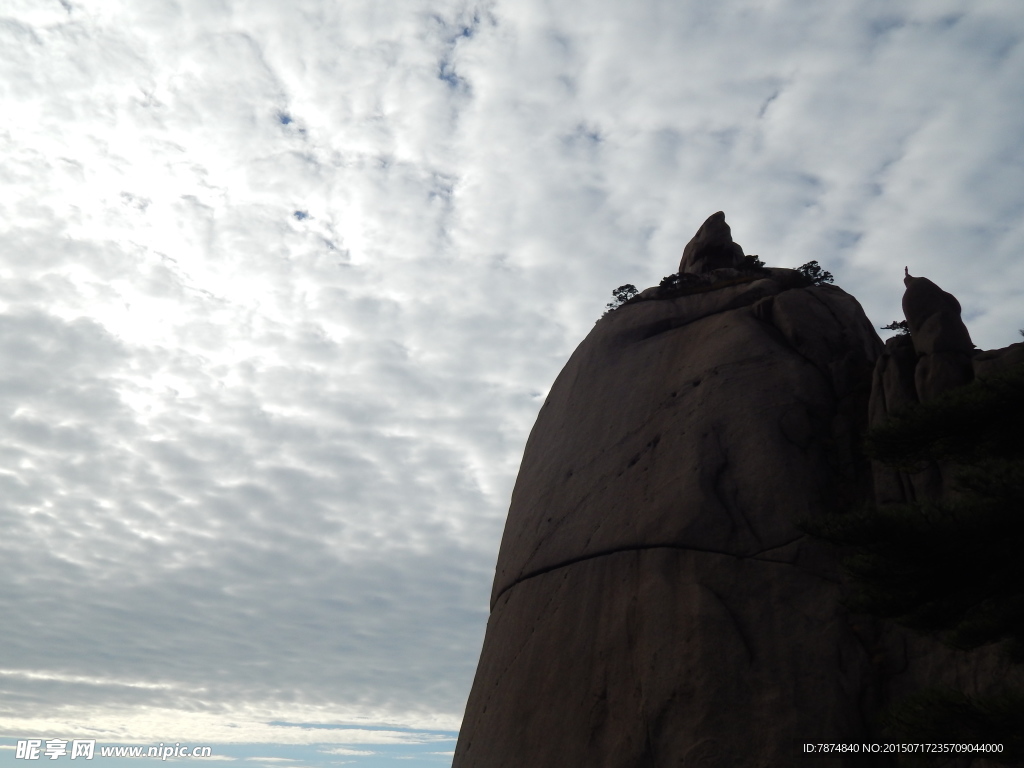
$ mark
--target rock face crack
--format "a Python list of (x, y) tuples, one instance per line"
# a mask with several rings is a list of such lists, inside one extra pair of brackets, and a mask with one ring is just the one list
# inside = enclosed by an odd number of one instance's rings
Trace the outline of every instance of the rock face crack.
[(726, 446), (722, 443), (720, 434), (716, 431), (714, 435), (721, 462), (715, 467), (711, 491), (716, 500), (727, 513), (735, 528), (737, 518), (741, 520), (746, 529), (761, 543), (755, 528), (748, 517), (744, 513), (741, 505), (737, 503), (734, 493), (730, 491), (725, 480), (729, 476), (730, 464)]
[(755, 657), (754, 645), (744, 629), (740, 620), (737, 614), (722, 595), (709, 587), (705, 586), (704, 589), (715, 598), (730, 618), (732, 626), (736, 634), (740, 639), (747, 654), (747, 661), (748, 665), (753, 664)]
[(787, 547), (806, 537), (804, 533), (787, 541), (748, 554), (727, 552), (708, 548), (667, 544), (658, 544), (618, 547), (588, 554), (567, 560), (558, 564), (544, 567), (529, 572), (516, 579), (495, 595), (491, 605), (492, 610), (502, 596), (521, 583), (540, 576), (587, 561), (623, 553), (662, 549), (667, 549), (717, 555), (744, 560), (753, 560), (784, 565), (794, 565), (783, 561), (767, 559), (760, 556), (770, 552)]

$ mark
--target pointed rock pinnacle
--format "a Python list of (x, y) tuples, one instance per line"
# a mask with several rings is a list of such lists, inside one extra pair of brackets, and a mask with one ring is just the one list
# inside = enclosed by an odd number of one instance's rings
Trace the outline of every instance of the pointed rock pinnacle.
[(720, 211), (713, 214), (705, 221), (691, 240), (685, 247), (678, 272), (701, 273), (720, 268), (734, 268), (740, 265), (744, 256), (742, 247), (732, 241), (730, 226), (725, 222), (725, 213)]

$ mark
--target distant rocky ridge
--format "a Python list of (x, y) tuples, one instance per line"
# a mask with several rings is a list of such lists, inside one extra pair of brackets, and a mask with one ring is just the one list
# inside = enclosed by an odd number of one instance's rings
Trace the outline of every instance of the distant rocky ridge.
[(996, 657), (958, 654), (841, 608), (842, 587), (834, 551), (802, 534), (793, 523), (871, 499), (890, 500), (943, 492), (941, 467), (923, 481), (872, 467), (859, 450), (864, 431), (906, 403), (921, 400), (1024, 357), (1024, 343), (986, 354), (973, 350), (955, 299), (924, 278), (907, 277), (906, 312), (912, 334), (882, 343), (856, 300), (834, 285), (806, 286), (793, 269), (740, 270), (743, 255), (720, 211), (707, 220), (684, 250), (679, 273), (699, 276), (708, 288), (664, 300), (651, 288), (598, 322), (557, 378), (527, 443), (499, 554), (487, 633), (453, 764), (455, 768), (603, 766), (731, 766), (846, 765), (848, 758), (800, 759), (801, 744), (877, 739), (872, 718), (882, 701), (938, 678), (974, 691), (1000, 669)]

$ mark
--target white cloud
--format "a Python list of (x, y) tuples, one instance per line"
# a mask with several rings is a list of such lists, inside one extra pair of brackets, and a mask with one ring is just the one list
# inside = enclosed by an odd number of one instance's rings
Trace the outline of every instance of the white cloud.
[(275, 726), (272, 721), (457, 728), (477, 658), (502, 521), (526, 435), (553, 377), (620, 284), (651, 285), (675, 269), (682, 246), (709, 213), (725, 209), (737, 240), (772, 266), (818, 260), (862, 303), (877, 326), (898, 316), (903, 264), (957, 292), (979, 347), (1001, 346), (1019, 340), (1023, 241), (1020, 120), (1024, 22), (1012, 3), (915, 2), (808, 7), (792, 0), (708, 4), (413, 1), (320, 2), (72, 0), (48, 3), (7, 0), (0, 21), (0, 105), (10, 118), (0, 133), (0, 526), (0, 603), (8, 696), (0, 711), (3, 733), (96, 727), (111, 740), (298, 743), (352, 738), (352, 731)]
[[(4, 728), (12, 732), (12, 738), (49, 738), (57, 734), (62, 738), (94, 738), (98, 744), (144, 744), (170, 743), (168, 737), (183, 744), (249, 745), (276, 744), (300, 746), (313, 745), (440, 746), (453, 743), (453, 726), (457, 727), (457, 719), (429, 714), (417, 717), (414, 712), (409, 716), (420, 728), (368, 727), (358, 724), (386, 721), (388, 714), (367, 707), (353, 708), (347, 724), (330, 724), (327, 719), (346, 714), (343, 708), (333, 704), (317, 707), (286, 701), (275, 709), (235, 703), (219, 707), (210, 712), (191, 712), (182, 707), (163, 708), (144, 705), (129, 708), (76, 706), (66, 706), (59, 712), (36, 717), (15, 714), (4, 718)], [(279, 719), (286, 714), (309, 718), (302, 724), (292, 724)], [(335, 751), (341, 747), (324, 750), (322, 746), (318, 751), (330, 754), (359, 754), (361, 750)], [(221, 754), (220, 759), (235, 759)]]
[(251, 760), (267, 762), (273, 763), (274, 762), (293, 763), (299, 761), (289, 758), (267, 757), (248, 757), (247, 760)]

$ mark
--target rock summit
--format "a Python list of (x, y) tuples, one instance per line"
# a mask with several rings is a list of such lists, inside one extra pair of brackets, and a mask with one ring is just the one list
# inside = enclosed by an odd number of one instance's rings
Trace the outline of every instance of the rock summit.
[(713, 214), (703, 223), (689, 243), (685, 246), (679, 268), (679, 272), (700, 274), (721, 268), (734, 268), (740, 265), (744, 255), (742, 247), (733, 241), (730, 227), (726, 222), (724, 212), (720, 211)]

